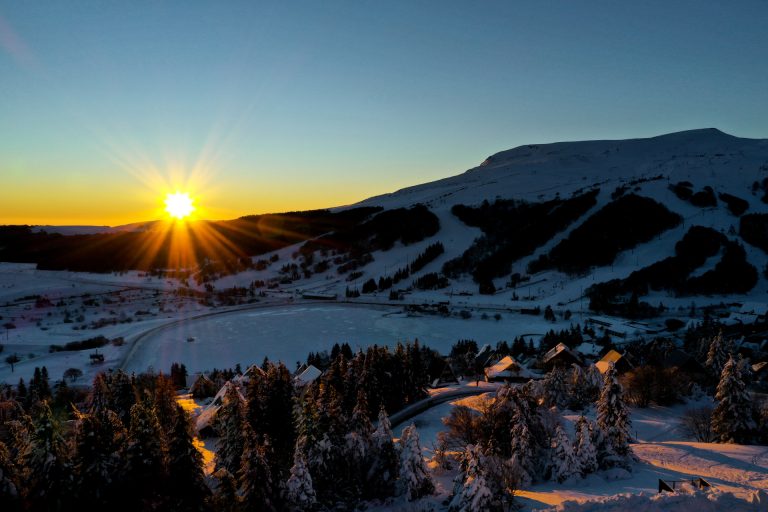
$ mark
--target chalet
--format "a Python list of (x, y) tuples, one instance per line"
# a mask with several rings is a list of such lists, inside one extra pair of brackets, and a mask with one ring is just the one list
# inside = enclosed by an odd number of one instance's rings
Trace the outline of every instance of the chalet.
[(493, 357), (494, 357), (495, 353), (489, 344), (484, 344), (480, 349), (475, 357), (474, 362), (475, 368), (483, 368), (488, 366)]
[(768, 387), (768, 362), (763, 361), (752, 365), (751, 367), (752, 371), (752, 379), (754, 384), (759, 387), (764, 388)]
[(450, 363), (447, 359), (435, 359), (428, 370), (431, 388), (438, 388), (447, 386), (453, 384), (459, 384), (460, 382)]
[(485, 380), (488, 382), (525, 382), (538, 377), (510, 356), (506, 356), (492, 366), (485, 368)]
[(319, 377), (324, 373), (315, 366), (310, 364), (300, 373), (293, 378), (293, 381), (296, 386), (305, 386), (312, 383)]
[(768, 304), (764, 303), (752, 302), (747, 302), (742, 304), (739, 313), (747, 315), (751, 315), (753, 318), (753, 322), (763, 322), (768, 320)]
[(555, 367), (559, 367), (564, 368), (569, 367), (574, 364), (581, 365), (583, 364), (581, 356), (563, 343), (559, 343), (547, 352), (544, 356), (542, 360), (543, 365), (549, 370)]
[(677, 368), (690, 374), (698, 374), (703, 375), (706, 373), (704, 368), (694, 357), (680, 349), (673, 349), (666, 353), (660, 362), (660, 366), (665, 369)]
[(243, 401), (246, 401), (239, 386), (232, 381), (227, 381), (216, 394), (210, 404), (203, 408), (196, 420), (196, 429), (199, 433), (201, 437), (205, 437), (216, 436), (214, 425), (218, 412), (224, 403), (226, 393), (229, 388), (234, 386)]
[(190, 392), (194, 398), (206, 398), (216, 396), (216, 384), (204, 374), (200, 373), (195, 380), (190, 388)]
[(611, 350), (604, 355), (602, 359), (595, 364), (601, 374), (605, 374), (612, 362), (618, 373), (623, 373), (632, 369), (632, 365), (623, 354), (620, 353), (615, 350)]

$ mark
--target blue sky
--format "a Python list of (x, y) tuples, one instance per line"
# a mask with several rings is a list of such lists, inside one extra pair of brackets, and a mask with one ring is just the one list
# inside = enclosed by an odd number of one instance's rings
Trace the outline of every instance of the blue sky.
[(742, 137), (768, 137), (768, 2), (596, 2), (315, 1), (267, 2), (38, 2), (0, 2), (0, 223), (114, 223), (153, 219), (165, 189), (189, 188), (211, 217), (221, 218), (261, 212), (332, 206), (464, 171), (495, 152), (522, 144), (581, 139), (642, 137), (691, 128), (714, 127)]

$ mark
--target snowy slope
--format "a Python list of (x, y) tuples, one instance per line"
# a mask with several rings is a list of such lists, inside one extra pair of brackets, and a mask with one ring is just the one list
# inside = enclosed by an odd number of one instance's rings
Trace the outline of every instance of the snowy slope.
[[(525, 274), (527, 263), (559, 242), (590, 215), (611, 201), (611, 194), (618, 186), (626, 186), (628, 191), (657, 200), (684, 218), (683, 224), (664, 233), (657, 239), (620, 254), (612, 266), (599, 268), (578, 279), (551, 270), (531, 277), (532, 285), (517, 291), (521, 298), (542, 305), (578, 310), (586, 304), (580, 298), (588, 287), (597, 282), (624, 277), (636, 270), (673, 254), (675, 245), (691, 225), (702, 225), (724, 232), (737, 241), (739, 218), (730, 213), (722, 200), (715, 208), (703, 209), (677, 198), (668, 185), (690, 180), (695, 192), (710, 185), (716, 194), (726, 192), (749, 201), (749, 213), (768, 212), (768, 206), (761, 201), (762, 191), (752, 192), (752, 183), (768, 178), (768, 139), (748, 139), (735, 137), (714, 129), (700, 129), (642, 139), (569, 142), (522, 146), (494, 154), (478, 166), (459, 175), (370, 198), (351, 206), (382, 206), (388, 209), (423, 203), (440, 219), (441, 229), (434, 237), (409, 246), (396, 245), (392, 250), (373, 252), (374, 261), (362, 268), (363, 276), (349, 284), (331, 268), (328, 272), (295, 282), (286, 289), (310, 289), (343, 295), (346, 286), (359, 287), (366, 279), (389, 275), (412, 259), (429, 244), (439, 240), (443, 242), (446, 252), (416, 275), (440, 271), (444, 262), (463, 253), (482, 232), (478, 229), (464, 225), (450, 211), (455, 204), (478, 205), (484, 200), (522, 199), (534, 202), (562, 197), (597, 187), (601, 190), (595, 207), (532, 254), (515, 263), (511, 271)], [(414, 293), (413, 297), (436, 301), (445, 300), (450, 292), (466, 291), (477, 292), (477, 284), (467, 275), (453, 281), (449, 290)], [(504, 289), (506, 277), (494, 281), (499, 292), (494, 296), (470, 297), (466, 302), (525, 307), (521, 302), (509, 304), (514, 291)], [(275, 276), (274, 268), (263, 272), (225, 277), (215, 283), (217, 289), (246, 284), (256, 278), (265, 280)], [(661, 293), (647, 300), (675, 307), (689, 306), (691, 298), (679, 299)], [(766, 265), (765, 253), (746, 244), (748, 260), (761, 271)], [(750, 296), (753, 300), (765, 300), (768, 284), (762, 276)], [(280, 250), (281, 261), (296, 250), (295, 246)], [(719, 303), (723, 297), (701, 298), (702, 303)], [(713, 266), (719, 260), (713, 257), (697, 274)]]

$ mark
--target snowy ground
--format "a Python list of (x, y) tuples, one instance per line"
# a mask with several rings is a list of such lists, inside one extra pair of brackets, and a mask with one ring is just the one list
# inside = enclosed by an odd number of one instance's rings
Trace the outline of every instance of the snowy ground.
[[(618, 511), (632, 509), (638, 511), (661, 511), (666, 510), (706, 512), (712, 510), (749, 511), (768, 510), (768, 501), (754, 506), (746, 503), (754, 498), (755, 492), (768, 490), (768, 447), (701, 443), (686, 439), (679, 429), (681, 415), (688, 407), (700, 407), (707, 399), (673, 407), (653, 407), (631, 410), (632, 428), (637, 440), (632, 447), (638, 458), (631, 475), (624, 479), (613, 479), (605, 472), (592, 475), (585, 479), (563, 484), (549, 482), (535, 485), (518, 493), (517, 501), (524, 511), (537, 511), (559, 506), (558, 510), (579, 511), (603, 510)], [(455, 405), (479, 407), (479, 402), (491, 397), (491, 393), (477, 397), (470, 397), (439, 405), (412, 419), (419, 431), (425, 457), (431, 458), (438, 432), (444, 430), (442, 418), (448, 416)], [(651, 498), (658, 493), (658, 479), (682, 481), (702, 477), (712, 484), (718, 496), (688, 495), (677, 498)], [(442, 511), (442, 502), (450, 494), (454, 472), (437, 475), (436, 482), (439, 494), (427, 500)], [(568, 428), (580, 415), (565, 412), (564, 422)], [(614, 495), (626, 494), (635, 495), (643, 494), (644, 498), (630, 497), (618, 498)], [(396, 428), (396, 436), (405, 425)], [(722, 493), (733, 493), (734, 499)]]
[[(141, 371), (150, 366), (161, 368), (173, 361), (184, 363), (190, 372), (200, 371), (216, 367), (231, 367), (238, 362), (244, 367), (253, 362), (260, 363), (265, 356), (274, 361), (283, 360), (290, 368), (298, 360), (303, 361), (310, 351), (329, 350), (334, 343), (348, 342), (354, 350), (374, 344), (394, 346), (398, 341), (418, 341), (445, 354), (458, 339), (475, 339), (479, 344), (488, 343), (493, 345), (500, 340), (510, 341), (519, 334), (542, 334), (555, 326), (539, 317), (506, 314), (498, 322), (492, 318), (484, 320), (477, 314), (470, 319), (448, 318), (427, 315), (415, 316), (403, 313), (400, 306), (369, 306), (345, 304), (319, 304), (269, 308), (212, 316), (173, 325), (166, 329), (159, 330), (145, 339), (126, 363), (127, 370)], [(195, 337), (195, 342), (185, 342), (189, 337)]]

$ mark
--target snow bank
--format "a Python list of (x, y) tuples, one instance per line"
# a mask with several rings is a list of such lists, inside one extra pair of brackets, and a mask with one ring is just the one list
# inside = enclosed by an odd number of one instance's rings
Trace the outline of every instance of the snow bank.
[(543, 510), (554, 512), (621, 512), (629, 510), (636, 512), (717, 512), (725, 510), (732, 512), (754, 512), (759, 510), (764, 511), (768, 505), (768, 495), (763, 491), (756, 491), (746, 500), (742, 500), (727, 492), (709, 491), (684, 492), (655, 494), (622, 494), (584, 502), (566, 501), (552, 508)]

